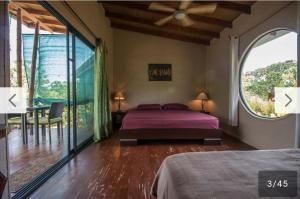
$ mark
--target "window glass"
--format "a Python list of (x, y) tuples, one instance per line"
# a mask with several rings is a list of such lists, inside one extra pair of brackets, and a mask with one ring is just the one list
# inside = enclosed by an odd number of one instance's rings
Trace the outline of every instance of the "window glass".
[(84, 141), (92, 136), (94, 132), (93, 128), (94, 128), (93, 124), (94, 110), (94, 51), (83, 42), (79, 38), (75, 37), (75, 47), (76, 79), (76, 120), (77, 144), (79, 145)]
[(285, 115), (275, 113), (274, 92), (275, 87), (296, 87), (297, 65), (297, 34), (294, 32), (286, 30), (277, 30), (266, 34), (258, 39), (247, 52), (246, 55), (242, 61), (240, 82), (241, 84), (241, 96), (244, 104), (250, 112), (258, 116), (268, 118), (277, 118)]

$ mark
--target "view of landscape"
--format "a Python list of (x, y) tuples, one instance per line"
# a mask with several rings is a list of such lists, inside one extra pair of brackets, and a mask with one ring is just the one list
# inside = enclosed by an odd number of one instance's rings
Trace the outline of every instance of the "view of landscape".
[(275, 112), (274, 93), (274, 87), (296, 87), (297, 65), (297, 61), (296, 57), (297, 51), (296, 47), (297, 43), (297, 37), (296, 33), (291, 32), (284, 30), (270, 33), (257, 41), (258, 45), (255, 45), (250, 51), (244, 63), (242, 70), (241, 82), (243, 98), (249, 109), (255, 114), (263, 117), (274, 118), (283, 116), (282, 114), (278, 114)]

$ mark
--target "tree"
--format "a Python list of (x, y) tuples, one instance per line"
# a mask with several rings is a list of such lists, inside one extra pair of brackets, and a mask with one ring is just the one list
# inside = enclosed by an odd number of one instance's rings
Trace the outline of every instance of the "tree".
[(48, 95), (47, 97), (58, 99), (67, 99), (67, 82), (63, 81), (54, 81), (50, 84), (50, 88), (47, 95)]
[(296, 87), (296, 80), (297, 66), (296, 61), (290, 60), (289, 61), (281, 62), (273, 64), (264, 68), (260, 68), (250, 72), (247, 72), (243, 78), (244, 80), (244, 89), (251, 94), (259, 96), (261, 99), (266, 100), (268, 99), (268, 93), (273, 92), (275, 87)]

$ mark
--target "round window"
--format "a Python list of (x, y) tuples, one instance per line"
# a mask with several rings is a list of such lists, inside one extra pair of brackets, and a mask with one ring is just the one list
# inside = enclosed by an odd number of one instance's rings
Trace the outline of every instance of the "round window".
[(280, 30), (276, 30), (268, 33), (255, 40), (246, 53), (242, 61), (240, 77), (240, 88), (242, 101), (247, 109), (254, 115), (265, 118), (276, 118), (284, 116), (283, 114), (278, 114), (275, 112), (274, 99), (274, 87), (296, 87), (297, 65), (297, 34), (291, 31), (282, 29)]

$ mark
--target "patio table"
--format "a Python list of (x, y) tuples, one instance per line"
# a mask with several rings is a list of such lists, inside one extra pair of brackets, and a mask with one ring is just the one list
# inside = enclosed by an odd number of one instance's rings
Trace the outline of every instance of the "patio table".
[[(39, 145), (39, 111), (41, 111), (41, 116), (44, 117), (45, 115), (45, 110), (51, 109), (49, 105), (38, 105), (40, 106), (27, 107), (27, 112), (33, 112), (34, 118), (35, 139), (36, 146), (37, 145)], [(21, 127), (22, 131), (23, 141), (24, 144), (28, 144), (28, 136), (27, 132), (26, 125), (27, 118), (26, 113), (21, 115), (22, 119), (22, 123)], [(45, 128), (43, 125), (42, 130), (42, 132), (45, 133)]]

